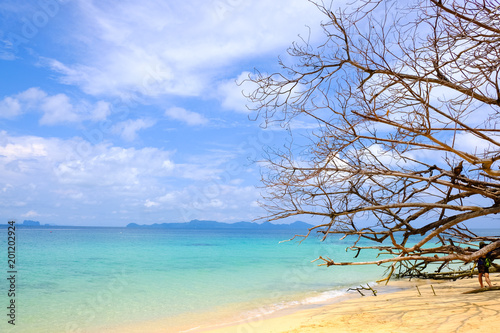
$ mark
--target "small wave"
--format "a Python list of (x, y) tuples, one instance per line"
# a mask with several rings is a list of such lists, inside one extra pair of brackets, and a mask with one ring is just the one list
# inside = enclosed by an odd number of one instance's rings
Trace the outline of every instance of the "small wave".
[(339, 299), (343, 296), (347, 295), (346, 289), (338, 290), (340, 289), (335, 289), (322, 292), (317, 295), (307, 297), (301, 300), (289, 301), (284, 301), (276, 303), (270, 305), (262, 306), (254, 310), (247, 312), (243, 314), (244, 320), (250, 320), (262, 317), (271, 315), (279, 311), (296, 308), (313, 306), (316, 305), (322, 305), (328, 303), (333, 302), (337, 299)]
[[(351, 294), (347, 291), (348, 287), (342, 287), (342, 289), (336, 289), (320, 292), (315, 295), (305, 297), (301, 300), (287, 301), (283, 301), (276, 303), (257, 307), (252, 310), (243, 312), (239, 316), (234, 318), (234, 320), (230, 320), (211, 326), (205, 326), (204, 329), (209, 327), (213, 328), (239, 324), (250, 321), (259, 320), (263, 319), (265, 317), (271, 317), (275, 315), (281, 315), (285, 312), (290, 311), (290, 313), (304, 309), (321, 306), (334, 303), (342, 300), (344, 296)], [(197, 331), (202, 326), (198, 326), (182, 332), (187, 333), (191, 331)], [(369, 285), (373, 286), (377, 283), (369, 283)]]
[(326, 291), (316, 296), (309, 297), (300, 302), (302, 303), (300, 304), (315, 304), (328, 302), (334, 299), (338, 298), (347, 294), (347, 292), (342, 290), (329, 290), (331, 291)]

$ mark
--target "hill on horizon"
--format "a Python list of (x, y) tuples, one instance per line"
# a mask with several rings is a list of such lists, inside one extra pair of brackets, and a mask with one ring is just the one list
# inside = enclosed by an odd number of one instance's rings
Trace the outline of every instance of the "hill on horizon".
[(156, 223), (148, 225), (146, 224), (140, 225), (136, 223), (130, 223), (125, 227), (130, 228), (155, 228), (178, 229), (258, 229), (262, 230), (295, 229), (307, 229), (313, 227), (313, 225), (300, 221), (298, 221), (288, 224), (274, 224), (268, 221), (260, 224), (255, 222), (244, 222), (226, 223), (214, 221), (202, 220), (191, 220), (193, 221), (178, 223), (162, 223), (160, 224)]

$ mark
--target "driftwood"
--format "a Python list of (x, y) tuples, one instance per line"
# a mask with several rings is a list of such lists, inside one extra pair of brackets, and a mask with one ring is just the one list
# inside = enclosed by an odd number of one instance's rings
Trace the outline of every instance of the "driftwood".
[(500, 286), (496, 286), (492, 287), (488, 287), (476, 289), (464, 292), (463, 294), (472, 294), (484, 292), (489, 291), (500, 290)]
[[(395, 277), (400, 278), (416, 278), (423, 279), (446, 280), (456, 280), (466, 278), (470, 278), (479, 274), (478, 270), (474, 266), (472, 269), (464, 270), (452, 270), (444, 272), (428, 272), (423, 270), (409, 270), (395, 274)], [(500, 272), (500, 265), (496, 264), (492, 264), (492, 265), (489, 269), (490, 273)]]
[(368, 283), (367, 286), (367, 287), (362, 286), (355, 288), (350, 288), (346, 291), (356, 291), (360, 293), (361, 295), (362, 296), (366, 296), (360, 291), (363, 290), (368, 290), (372, 292), (374, 296), (377, 296), (377, 290), (373, 289)]

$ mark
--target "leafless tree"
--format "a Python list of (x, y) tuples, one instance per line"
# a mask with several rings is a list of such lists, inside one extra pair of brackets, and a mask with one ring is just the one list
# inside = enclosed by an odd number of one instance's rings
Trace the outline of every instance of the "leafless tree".
[[(337, 9), (323, 2), (312, 2), (324, 14), (325, 20), (321, 23), (324, 39), (319, 43), (304, 38), (290, 47), (288, 62), (278, 61), (283, 70), (271, 74), (256, 72), (247, 79), (257, 88), (247, 96), (256, 117), (266, 125), (276, 123), (293, 128), (294, 122), (315, 120), (317, 128), (310, 132), (308, 145), (291, 144), (269, 152), (263, 172), (263, 205), (269, 213), (267, 219), (274, 220), (303, 215), (321, 217), (323, 221), (302, 237), (318, 231), (325, 238), (335, 233), (353, 239), (351, 249), (358, 252), (369, 248), (383, 253), (370, 261), (337, 262), (334, 258), (320, 257), (324, 265), (389, 264), (389, 278), (397, 268), (408, 275), (422, 276), (428, 263), (440, 263), (438, 271), (452, 262), (469, 263), (500, 246), (500, 237), (476, 235), (473, 231), (474, 221), (488, 216), (492, 228), (498, 227), (499, 220), (494, 217), (500, 210), (500, 121), (500, 3), (494, 0), (474, 1), (434, 0), (404, 1), (360, 0)], [(483, 239), (490, 244), (479, 251), (476, 243)], [(372, 241), (373, 246), (363, 246), (362, 239)]]

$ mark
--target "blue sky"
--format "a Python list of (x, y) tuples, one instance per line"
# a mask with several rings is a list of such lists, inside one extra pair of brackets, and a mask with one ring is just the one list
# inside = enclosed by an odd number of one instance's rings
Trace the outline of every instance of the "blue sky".
[(263, 145), (281, 145), (284, 134), (280, 129), (261, 130), (258, 122), (248, 120), (247, 102), (240, 93), (253, 87), (234, 84), (256, 68), (264, 72), (276, 70), (278, 55), (286, 59), (286, 48), (301, 35), (308, 36), (310, 26), (314, 37), (320, 29), (321, 13), (307, 0), (217, 0), (165, 1), (49, 0), (31, 1), (5, 0), (0, 3), (0, 202), (2, 219), (31, 220), (55, 224), (121, 226), (131, 222), (144, 224), (209, 219), (230, 222), (253, 219), (265, 214), (258, 206), (260, 178), (259, 169), (251, 160), (259, 157)]

